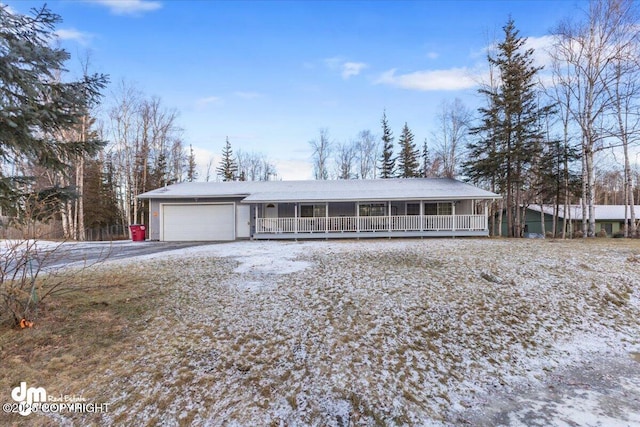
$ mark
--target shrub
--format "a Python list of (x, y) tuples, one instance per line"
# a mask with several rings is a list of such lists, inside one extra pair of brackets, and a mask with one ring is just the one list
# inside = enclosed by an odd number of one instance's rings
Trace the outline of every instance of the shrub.
[(606, 230), (602, 229), (596, 234), (596, 237), (603, 238), (609, 237), (608, 236)]

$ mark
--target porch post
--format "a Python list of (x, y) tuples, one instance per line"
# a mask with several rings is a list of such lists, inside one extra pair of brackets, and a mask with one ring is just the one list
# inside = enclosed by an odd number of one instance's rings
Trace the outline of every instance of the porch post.
[(357, 202), (355, 203), (356, 211), (356, 232), (360, 233), (360, 228), (359, 211), (359, 202)]
[(488, 202), (485, 200), (483, 204), (484, 216), (484, 230), (487, 231), (488, 231)]
[(420, 218), (420, 231), (424, 231), (424, 204), (423, 200), (420, 200), (420, 206), (419, 210)]
[(298, 232), (298, 203), (294, 203), (294, 233), (297, 234)]
[(455, 212), (456, 202), (454, 201), (452, 201), (452, 231), (455, 231), (456, 229), (456, 221)]
[(391, 201), (388, 201), (388, 231), (391, 232)]
[(257, 233), (261, 231), (259, 230), (258, 229), (258, 206), (257, 203), (254, 207), (255, 217), (255, 226), (256, 230), (254, 231)]
[(328, 219), (329, 219), (328, 211), (329, 207), (329, 203), (327, 202), (325, 202), (325, 233), (329, 234), (328, 233), (328, 229), (329, 223)]

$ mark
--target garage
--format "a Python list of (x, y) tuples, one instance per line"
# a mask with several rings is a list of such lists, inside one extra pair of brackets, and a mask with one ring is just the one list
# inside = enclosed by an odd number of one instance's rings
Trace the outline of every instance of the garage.
[(221, 203), (217, 204), (162, 204), (162, 233), (161, 240), (168, 241), (228, 241), (235, 240), (235, 203)]

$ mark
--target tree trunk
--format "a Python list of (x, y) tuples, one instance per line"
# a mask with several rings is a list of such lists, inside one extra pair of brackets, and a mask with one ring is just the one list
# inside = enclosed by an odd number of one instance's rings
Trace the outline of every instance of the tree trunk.
[(595, 179), (595, 173), (593, 164), (594, 158), (593, 152), (589, 150), (586, 157), (586, 170), (588, 177), (587, 192), (587, 196), (588, 200), (587, 202), (589, 210), (588, 215), (589, 215), (588, 222), (588, 237), (595, 237), (595, 185), (594, 187)]
[(542, 200), (540, 204), (541, 220), (541, 231), (543, 238), (546, 238), (546, 228), (545, 221), (544, 206)]
[(503, 220), (504, 204), (504, 200), (500, 198), (499, 204), (498, 223), (498, 236), (502, 238), (502, 224)]

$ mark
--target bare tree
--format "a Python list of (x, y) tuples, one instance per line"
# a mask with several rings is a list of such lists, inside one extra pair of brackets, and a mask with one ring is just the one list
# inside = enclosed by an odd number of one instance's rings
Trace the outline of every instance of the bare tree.
[(276, 168), (267, 158), (264, 154), (260, 153), (237, 150), (236, 159), (238, 166), (238, 173), (247, 181), (267, 181), (272, 179), (276, 174)]
[(134, 172), (134, 165), (138, 150), (137, 144), (138, 140), (137, 111), (141, 93), (127, 82), (121, 81), (113, 98), (113, 107), (109, 110), (110, 127), (112, 135), (112, 144), (111, 149), (113, 153), (114, 167), (116, 174), (116, 185), (120, 190), (119, 204), (124, 216), (125, 226), (133, 223), (131, 207), (134, 202), (132, 196), (138, 186), (139, 177)]
[(143, 222), (147, 202), (142, 202), (137, 199), (138, 194), (175, 182), (181, 181), (186, 171), (187, 157), (180, 135), (182, 131), (177, 125), (177, 111), (163, 107), (160, 99), (155, 97), (145, 99), (140, 91), (129, 83), (121, 82), (114, 97), (114, 101), (109, 113), (112, 138), (110, 150), (116, 177), (120, 207), (124, 215), (125, 226), (132, 223)]
[(378, 142), (376, 137), (372, 134), (370, 130), (364, 130), (359, 132), (355, 143), (356, 157), (358, 165), (359, 179), (376, 179), (376, 160), (378, 156)]
[(437, 117), (438, 127), (438, 131), (434, 133), (433, 137), (436, 142), (436, 156), (441, 166), (440, 175), (445, 177), (452, 178), (456, 176), (458, 166), (461, 162), (460, 158), (461, 153), (465, 146), (471, 120), (471, 112), (463, 103), (460, 99), (456, 98), (452, 101), (443, 101), (440, 105), (440, 112)]
[(208, 161), (206, 166), (205, 175), (205, 182), (209, 182), (211, 179), (215, 160), (213, 156), (211, 156)]
[(356, 143), (352, 142), (338, 143), (335, 151), (336, 177), (343, 180), (357, 178), (357, 174), (353, 170), (357, 154)]
[(325, 180), (329, 179), (328, 163), (332, 149), (332, 145), (329, 139), (329, 132), (327, 128), (321, 128), (319, 131), (319, 139), (310, 140), (309, 143), (313, 151), (312, 155), (312, 159), (314, 171), (314, 178), (318, 180)]
[[(609, 91), (616, 78), (615, 68), (616, 58), (627, 57), (629, 49), (633, 49), (637, 36), (637, 24), (632, 0), (595, 0), (590, 2), (582, 22), (563, 22), (555, 31), (555, 41), (552, 53), (554, 60), (565, 64), (568, 72), (556, 76), (559, 84), (565, 85), (570, 97), (569, 111), (574, 122), (579, 126), (581, 133), (583, 196), (583, 236), (595, 237), (595, 181), (594, 158), (595, 153), (609, 147), (604, 145), (608, 132), (606, 115), (611, 106), (612, 100)], [(569, 81), (565, 80), (566, 76), (571, 76)]]
[(624, 233), (625, 237), (636, 236), (637, 230), (636, 224), (635, 203), (629, 153), (629, 144), (638, 141), (638, 133), (640, 129), (640, 118), (638, 114), (640, 87), (637, 82), (640, 77), (638, 55), (638, 39), (634, 45), (634, 49), (629, 49), (633, 54), (627, 57), (620, 56), (615, 58), (613, 66), (614, 70), (614, 76), (613, 85), (607, 87), (609, 94), (613, 98), (612, 106), (616, 119), (616, 130), (615, 134), (623, 148), (624, 160), (624, 190), (625, 220)]

